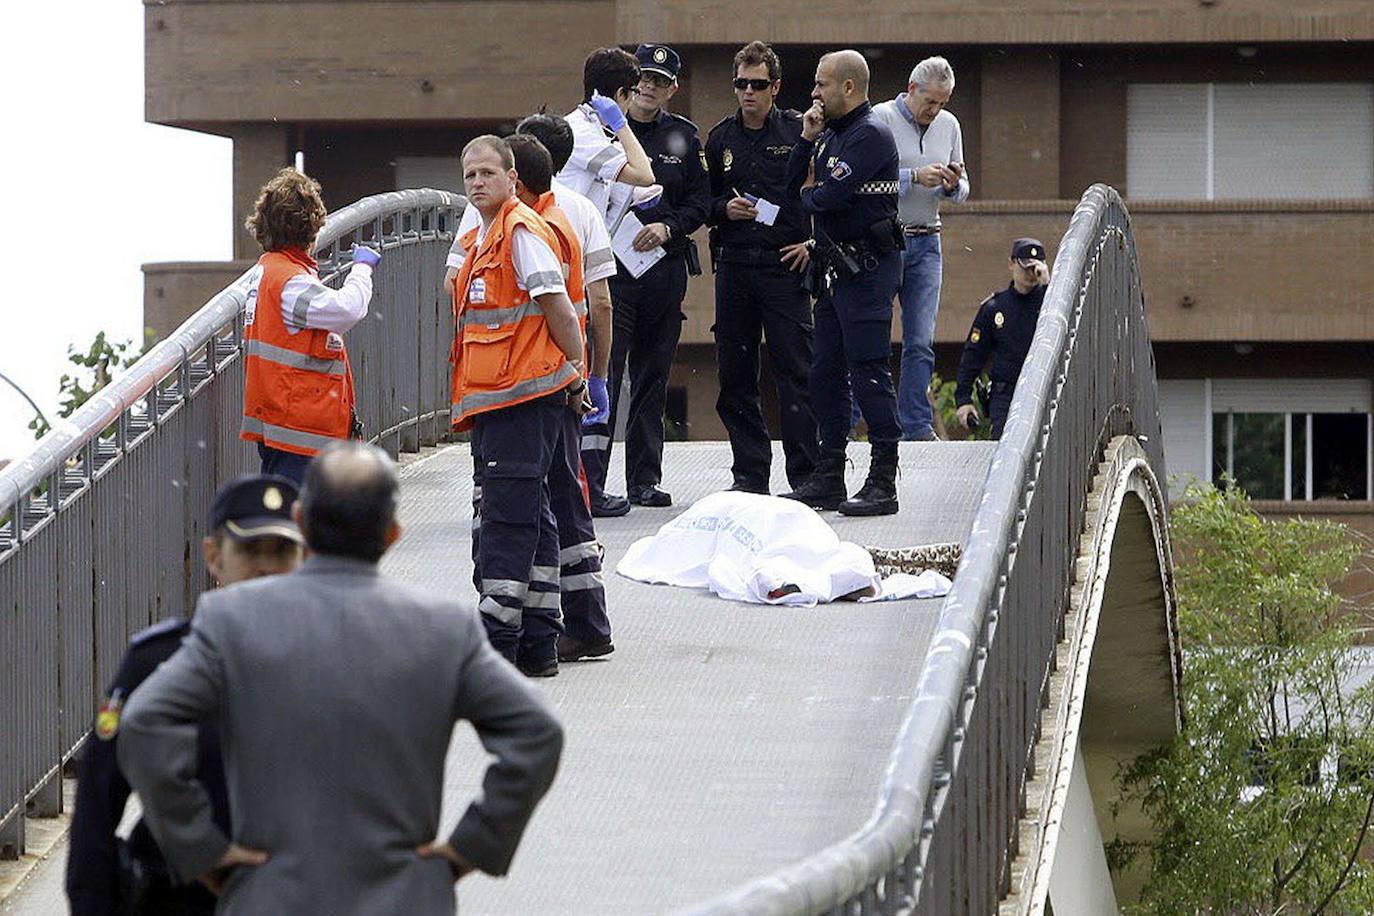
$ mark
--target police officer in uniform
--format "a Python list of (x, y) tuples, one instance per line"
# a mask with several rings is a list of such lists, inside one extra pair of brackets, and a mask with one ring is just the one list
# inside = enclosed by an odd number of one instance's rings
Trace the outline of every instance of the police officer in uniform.
[[(788, 185), (814, 219), (815, 249), (811, 275), (818, 297), (815, 309), (814, 354), (810, 379), (811, 398), (820, 434), (820, 454), (815, 473), (790, 496), (818, 509), (837, 509), (847, 515), (891, 514), (897, 512), (896, 474), (901, 431), (890, 369), (892, 304), (901, 279), (901, 228), (897, 220), (898, 154), (890, 129), (873, 114), (868, 98), (869, 70), (858, 51), (844, 50), (822, 56), (816, 71), (813, 105), (804, 115), (802, 132), (788, 162)], [(855, 496), (848, 500), (844, 482), (845, 454), (852, 413), (851, 390), (869, 426), (871, 461), (867, 480)]]
[(630, 401), (625, 434), (627, 497), (633, 505), (670, 506), (672, 497), (658, 486), (662, 479), (663, 423), (669, 371), (680, 336), (688, 272), (701, 273), (690, 235), (704, 223), (711, 202), (697, 128), (690, 120), (670, 113), (664, 108), (676, 91), (681, 62), (677, 52), (663, 45), (640, 45), (635, 54), (642, 76), (627, 110), (629, 125), (651, 162), (655, 180), (663, 189), (660, 197), (631, 211), (645, 225), (634, 240), (635, 250), (648, 251), (661, 246), (667, 254), (636, 280), (623, 267), (611, 282), (614, 316), (609, 384), (611, 403), (610, 428), (614, 430), (620, 409), (621, 382), (628, 362)]
[[(167, 866), (147, 826), (140, 820), (127, 841), (115, 837), (131, 788), (117, 766), (116, 749), (121, 710), (134, 690), (164, 661), (177, 651), (191, 627), (190, 620), (173, 617), (135, 635), (97, 714), (93, 737), (87, 744), (81, 760), (65, 887), (74, 916), (113, 916), (117, 914), (209, 914), (214, 912), (216, 899), (200, 884), (174, 886)], [(290, 571), (300, 563), (303, 539), (289, 513), (298, 493), (292, 480), (264, 475), (244, 477), (223, 487), (211, 509), (211, 533), (201, 544), (206, 566), (219, 585)], [(216, 825), (230, 835), (228, 802), (218, 732), (210, 723), (198, 726), (198, 779), (210, 793)]]
[[(811, 408), (808, 376), (812, 358), (811, 301), (801, 281), (809, 256), (810, 220), (797, 195), (788, 193), (786, 167), (792, 148), (801, 137), (802, 114), (773, 104), (781, 84), (781, 62), (766, 43), (754, 40), (735, 55), (733, 86), (740, 105), (736, 113), (721, 120), (710, 132), (705, 151), (711, 194), (711, 251), (715, 272), (716, 311), (714, 328), (720, 391), (716, 407), (730, 438), (733, 455), (733, 489), (767, 495), (772, 451), (759, 400), (759, 354), (761, 338), (766, 339), (776, 383), (787, 477), (793, 489), (800, 487), (814, 470), (817, 451), (815, 420)], [(758, 203), (779, 207), (775, 218), (759, 220)]]
[(1009, 265), (1012, 280), (1005, 289), (991, 295), (981, 303), (966, 341), (958, 370), (955, 395), (958, 421), (969, 427), (978, 421), (978, 411), (972, 400), (974, 381), (991, 359), (989, 374), (992, 387), (988, 408), (992, 423), (991, 438), (998, 439), (1002, 433), (1019, 373), (1030, 348), (1049, 277), (1044, 245), (1035, 238), (1019, 238), (1012, 243)]

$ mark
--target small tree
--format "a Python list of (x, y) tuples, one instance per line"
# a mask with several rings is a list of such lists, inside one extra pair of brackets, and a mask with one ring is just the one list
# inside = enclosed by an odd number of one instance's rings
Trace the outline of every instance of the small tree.
[[(58, 414), (64, 418), (68, 417), (113, 379), (122, 369), (131, 365), (148, 350), (153, 340), (153, 332), (149, 328), (145, 333), (145, 343), (141, 350), (134, 351), (132, 341), (111, 343), (101, 330), (84, 353), (71, 344), (68, 348), (68, 361), (83, 370), (74, 375), (63, 373), (59, 383), (60, 398)], [(42, 438), (51, 428), (41, 416), (36, 416), (27, 426), (35, 431), (35, 438)]]
[(1170, 914), (1374, 913), (1374, 871), (1367, 856), (1374, 796), (1374, 685), (1351, 688), (1356, 609), (1335, 590), (1365, 550), (1341, 524), (1303, 520), (1270, 521), (1255, 515), (1243, 491), (1194, 485), (1172, 512), (1179, 622), (1185, 653), (1183, 692), (1188, 721), (1174, 744), (1131, 762), (1120, 774), (1124, 797), (1139, 804), (1155, 825), (1157, 839), (1143, 849), (1118, 842), (1109, 851), (1116, 865), (1144, 852), (1149, 858), (1149, 880), (1136, 912)]

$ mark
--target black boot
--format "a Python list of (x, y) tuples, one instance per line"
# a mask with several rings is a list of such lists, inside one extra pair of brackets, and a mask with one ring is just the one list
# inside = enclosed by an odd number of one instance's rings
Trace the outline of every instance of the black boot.
[(884, 447), (873, 446), (870, 470), (864, 485), (853, 498), (845, 501), (838, 508), (841, 514), (849, 516), (870, 516), (894, 514), (899, 510), (896, 489), (896, 478), (898, 458), (896, 444)]
[(833, 510), (846, 500), (847, 494), (844, 482), (846, 458), (844, 451), (824, 452), (819, 458), (813, 471), (803, 484), (794, 491), (782, 496), (802, 502), (816, 510)]

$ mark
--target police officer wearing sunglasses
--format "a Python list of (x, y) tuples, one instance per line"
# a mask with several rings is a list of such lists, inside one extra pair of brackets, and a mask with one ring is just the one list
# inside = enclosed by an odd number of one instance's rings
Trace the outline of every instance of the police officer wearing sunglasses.
[(729, 434), (733, 455), (733, 489), (768, 494), (772, 449), (759, 398), (760, 341), (767, 341), (776, 387), (787, 478), (793, 489), (801, 486), (814, 470), (817, 446), (808, 379), (812, 355), (812, 306), (801, 280), (809, 259), (810, 219), (797, 195), (788, 193), (786, 170), (791, 151), (802, 135), (802, 114), (773, 104), (781, 86), (781, 66), (777, 54), (764, 42), (754, 41), (742, 48), (734, 57), (734, 89), (740, 108), (714, 126), (704, 147), (712, 199), (709, 219), (716, 300), (714, 330), (720, 391), (716, 409)]

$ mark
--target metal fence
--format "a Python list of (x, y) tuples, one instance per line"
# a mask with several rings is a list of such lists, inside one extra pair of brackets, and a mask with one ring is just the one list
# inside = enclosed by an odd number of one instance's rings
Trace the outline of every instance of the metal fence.
[[(43, 438), (31, 456), (0, 471), (0, 857), (22, 854), (24, 814), (53, 815), (60, 809), (60, 773), (88, 732), (99, 691), (111, 680), (131, 635), (161, 618), (188, 613), (206, 582), (199, 547), (214, 492), (223, 482), (258, 466), (255, 452), (239, 438), (244, 368), (240, 352), (247, 273), (205, 305), (175, 332)], [(316, 242), (322, 280), (340, 286), (349, 266), (352, 243), (370, 241), (384, 251), (368, 318), (347, 335), (356, 378), (359, 412), (370, 437), (394, 454), (437, 442), (449, 430), (449, 351), (453, 335), (449, 304), (440, 298), (444, 259), (466, 200), (447, 191), (414, 190), (369, 197), (331, 215)]]
[(896, 739), (876, 810), (864, 828), (824, 851), (688, 912), (696, 914), (989, 914), (1009, 888), (1009, 862), (1017, 847), (1016, 828), (1056, 642), (1060, 640), (1086, 499), (1107, 441), (1120, 434), (1139, 436), (1159, 480), (1166, 478), (1157, 410), (1155, 372), (1129, 216), (1117, 192), (1099, 184), (1086, 191), (1063, 238), (1034, 337), (951, 593), (946, 598), (911, 708)]

